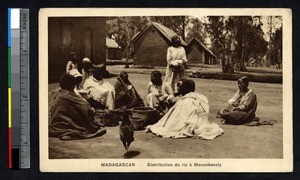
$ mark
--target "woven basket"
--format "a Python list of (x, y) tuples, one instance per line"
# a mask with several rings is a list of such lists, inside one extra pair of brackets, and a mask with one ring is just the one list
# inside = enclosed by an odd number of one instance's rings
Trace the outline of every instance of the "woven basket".
[(100, 122), (101, 123), (105, 126), (115, 126), (119, 125), (119, 121), (121, 120), (121, 117), (117, 115), (112, 114), (108, 114), (107, 111), (108, 110), (96, 110), (94, 115), (96, 122)]
[(145, 120), (140, 118), (130, 118), (131, 123), (132, 122), (134, 130), (143, 130), (144, 128)]
[(134, 119), (140, 119), (144, 121), (144, 124), (142, 125), (146, 126), (151, 124), (155, 124), (154, 123), (152, 123), (156, 121), (157, 113), (156, 109), (149, 107), (136, 107), (132, 109), (131, 110), (132, 114), (131, 118)]

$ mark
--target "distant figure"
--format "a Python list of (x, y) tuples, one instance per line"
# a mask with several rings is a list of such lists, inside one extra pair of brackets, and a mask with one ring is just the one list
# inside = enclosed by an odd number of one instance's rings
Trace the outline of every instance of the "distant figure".
[(70, 73), (68, 72), (73, 69), (77, 69), (78, 68), (77, 59), (77, 54), (74, 52), (70, 52), (69, 54), (69, 58), (66, 67), (66, 73)]
[(128, 78), (128, 74), (127, 73), (122, 71), (117, 78), (117, 80), (114, 86), (116, 93), (116, 97), (115, 101), (116, 109), (121, 107), (130, 108), (144, 106), (143, 100), (142, 99), (134, 87), (131, 83)]
[(242, 124), (251, 122), (255, 116), (255, 114), (257, 106), (257, 99), (256, 95), (252, 90), (248, 88), (249, 82), (248, 76), (244, 76), (239, 79), (238, 80), (238, 84), (239, 90), (237, 90), (233, 97), (228, 101), (228, 107), (219, 111), (218, 115), (223, 119), (223, 123), (228, 124)]
[(76, 95), (74, 91), (75, 86), (77, 83), (75, 77), (69, 74), (64, 74), (60, 80), (60, 85), (61, 89), (58, 90), (56, 96), (53, 100), (52, 105), (50, 109), (51, 115), (49, 126), (49, 137), (57, 137), (63, 140), (79, 139), (86, 138), (90, 138), (102, 135), (106, 133), (105, 128), (100, 124), (95, 121), (92, 108), (86, 100), (80, 96)]
[(172, 43), (172, 46), (168, 48), (167, 53), (167, 65), (166, 69), (165, 80), (164, 82), (169, 84), (174, 92), (175, 93), (177, 92), (176, 87), (177, 83), (181, 80), (186, 78), (186, 70), (185, 65), (187, 61), (186, 53), (184, 48), (181, 45), (181, 41), (179, 36), (178, 35), (174, 35), (171, 39)]
[(91, 103), (92, 106), (96, 109), (101, 109), (106, 108), (110, 110), (114, 110), (115, 106), (115, 91), (113, 86), (108, 82), (102, 78), (102, 71), (99, 69), (94, 69), (91, 77), (90, 75), (85, 81), (82, 86), (84, 90), (86, 90), (91, 97), (96, 103)]
[(210, 123), (208, 119), (209, 107), (207, 98), (203, 94), (195, 93), (195, 85), (194, 81), (190, 80), (182, 80), (182, 83), (179, 83), (178, 92), (181, 96), (177, 96), (177, 101), (169, 110), (156, 124), (152, 125), (146, 127), (146, 132), (150, 132), (150, 131), (158, 136), (165, 138), (175, 138), (192, 137), (194, 136), (199, 138), (206, 139), (210, 140), (215, 138), (223, 133), (223, 131), (218, 125), (214, 123)]
[(165, 108), (163, 107), (169, 95), (172, 95), (172, 91), (170, 87), (169, 89), (168, 86), (164, 85), (162, 81), (162, 75), (160, 71), (154, 71), (151, 73), (150, 80), (150, 81), (147, 87), (147, 105), (150, 107), (158, 109), (156, 110), (163, 109)]

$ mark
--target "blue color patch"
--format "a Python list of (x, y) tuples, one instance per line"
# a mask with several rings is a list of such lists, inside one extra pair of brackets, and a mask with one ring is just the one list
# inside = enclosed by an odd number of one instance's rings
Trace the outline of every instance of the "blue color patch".
[(8, 47), (11, 47), (11, 8), (8, 8)]

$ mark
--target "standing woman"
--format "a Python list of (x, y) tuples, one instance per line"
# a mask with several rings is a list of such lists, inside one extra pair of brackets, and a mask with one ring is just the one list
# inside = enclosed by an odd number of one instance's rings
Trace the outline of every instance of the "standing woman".
[(178, 92), (176, 86), (179, 81), (183, 79), (186, 79), (186, 75), (185, 64), (187, 61), (185, 50), (181, 45), (181, 41), (179, 36), (178, 35), (174, 35), (171, 39), (172, 43), (172, 46), (168, 48), (167, 53), (167, 65), (165, 77), (165, 83), (169, 85), (170, 85), (174, 93)]
[(77, 60), (77, 56), (75, 52), (70, 52), (69, 55), (69, 60), (66, 66), (66, 73), (70, 73), (68, 72), (73, 69), (77, 69), (78, 67), (76, 60)]

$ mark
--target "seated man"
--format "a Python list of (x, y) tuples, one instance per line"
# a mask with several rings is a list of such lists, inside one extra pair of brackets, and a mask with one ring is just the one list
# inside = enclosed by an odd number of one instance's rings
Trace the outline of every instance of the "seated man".
[(144, 106), (143, 100), (142, 99), (134, 87), (128, 79), (128, 74), (125, 72), (121, 72), (118, 77), (116, 82), (114, 86), (116, 93), (116, 102), (115, 100), (116, 109), (121, 107), (130, 108)]
[(65, 74), (61, 77), (60, 84), (61, 89), (57, 91), (57, 95), (50, 104), (50, 110), (51, 115), (49, 125), (49, 137), (58, 137), (63, 140), (90, 138), (103, 135), (107, 132), (104, 127), (99, 123), (95, 122), (95, 121), (92, 109), (88, 102), (83, 98), (75, 94), (74, 89), (77, 83), (75, 77), (69, 74)]
[(156, 124), (152, 125), (146, 127), (146, 132), (151, 132), (159, 136), (166, 138), (175, 138), (190, 137), (195, 136), (199, 138), (206, 139), (213, 139), (222, 134), (223, 130), (215, 123), (210, 123), (208, 119), (209, 107), (207, 98), (203, 94), (195, 93), (195, 85), (194, 81), (190, 80), (182, 80), (182, 83), (179, 82), (178, 93), (182, 95), (176, 97), (177, 101), (169, 110)]
[(229, 98), (228, 104), (229, 104), (227, 108), (220, 110), (219, 114), (218, 115), (223, 119), (223, 123), (228, 124), (242, 124), (251, 122), (255, 116), (255, 112), (257, 107), (257, 100), (256, 95), (252, 90), (248, 88), (249, 82), (249, 81), (248, 77), (244, 76), (239, 79), (238, 80), (238, 84), (239, 90), (237, 90), (234, 96), (230, 99)]
[(87, 77), (87, 78), (83, 84), (83, 89), (87, 91), (90, 96), (91, 97), (89, 101), (91, 105), (92, 106), (96, 109), (105, 109), (114, 110), (115, 106), (115, 91), (113, 86), (105, 80), (102, 77), (102, 72), (100, 69), (96, 69), (92, 71), (92, 76)]

